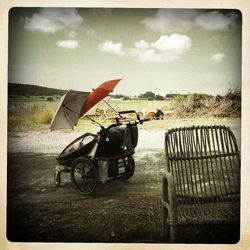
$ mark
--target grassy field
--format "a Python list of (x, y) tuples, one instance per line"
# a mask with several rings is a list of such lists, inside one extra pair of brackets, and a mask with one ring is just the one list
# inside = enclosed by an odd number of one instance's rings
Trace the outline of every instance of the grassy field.
[[(190, 100), (186, 102), (182, 103), (173, 110), (174, 105), (176, 105), (176, 101), (165, 100), (161, 101), (151, 100), (153, 101), (133, 99), (135, 100), (115, 100), (113, 99), (108, 102), (112, 107), (118, 111), (127, 110), (134, 110), (138, 112), (154, 112), (158, 109), (162, 110), (165, 115), (164, 120), (154, 120), (144, 125), (145, 129), (159, 130), (163, 129), (165, 130), (174, 126), (183, 126), (199, 124), (207, 125), (212, 124), (224, 124), (232, 127), (239, 126), (240, 120), (240, 116), (227, 116), (222, 114), (221, 116), (212, 115), (213, 108), (208, 112), (210, 113), (206, 115), (191, 114), (187, 112), (187, 114), (183, 111), (179, 115), (179, 107), (183, 107), (184, 104), (188, 108), (190, 113), (190, 106), (194, 111), (198, 109), (193, 108), (193, 103), (190, 104)], [(8, 131), (13, 132), (26, 131), (49, 130), (50, 123), (56, 110), (60, 100), (59, 96), (54, 96), (52, 102), (50, 97), (42, 96), (38, 97), (32, 96), (24, 96), (20, 98), (20, 95), (19, 98), (9, 97), (8, 102)], [(75, 130), (84, 130), (85, 127), (91, 128), (97, 125), (85, 118), (84, 119), (80, 119), (78, 125)], [(94, 115), (97, 108), (107, 111), (110, 109), (107, 104), (101, 101), (91, 109), (88, 111), (87, 115)], [(103, 125), (106, 126), (112, 122), (112, 120), (103, 119), (102, 117), (95, 117), (96, 120)], [(227, 104), (231, 102), (222, 101), (223, 107)], [(218, 110), (215, 110), (214, 114), (218, 114)]]
[[(48, 129), (52, 118), (56, 110), (60, 100), (58, 98), (54, 98), (52, 102), (47, 100), (48, 97), (25, 97), (19, 98), (9, 98), (8, 103), (8, 127), (9, 131), (16, 131), (14, 132), (23, 131), (44, 129)], [(170, 101), (158, 101), (136, 100), (127, 100), (123, 101), (117, 100), (110, 100), (108, 103), (118, 111), (127, 110), (146, 111), (156, 111), (157, 108), (162, 110), (165, 112), (170, 109)], [(97, 108), (101, 109), (106, 110), (110, 109), (106, 103), (101, 102), (88, 111), (87, 115), (94, 115)], [(92, 124), (87, 119), (79, 121), (79, 126)], [(105, 125), (108, 121), (102, 121)]]

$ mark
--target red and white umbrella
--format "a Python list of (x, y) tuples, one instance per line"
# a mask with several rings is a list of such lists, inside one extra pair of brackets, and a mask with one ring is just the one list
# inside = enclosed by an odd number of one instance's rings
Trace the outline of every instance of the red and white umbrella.
[(91, 108), (104, 98), (111, 92), (112, 92), (115, 87), (121, 79), (116, 79), (114, 80), (110, 80), (105, 82), (100, 85), (90, 93), (91, 92), (84, 92), (72, 90), (69, 91), (62, 97), (57, 110), (52, 120), (50, 128), (53, 130), (72, 128), (77, 125), (79, 119)]

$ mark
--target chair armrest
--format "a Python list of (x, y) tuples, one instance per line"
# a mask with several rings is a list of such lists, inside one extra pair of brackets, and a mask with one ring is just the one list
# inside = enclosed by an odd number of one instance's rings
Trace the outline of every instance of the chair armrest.
[(169, 223), (176, 223), (177, 217), (177, 208), (176, 195), (176, 191), (175, 182), (172, 174), (168, 172), (165, 172), (163, 177), (162, 188), (162, 204), (168, 211)]

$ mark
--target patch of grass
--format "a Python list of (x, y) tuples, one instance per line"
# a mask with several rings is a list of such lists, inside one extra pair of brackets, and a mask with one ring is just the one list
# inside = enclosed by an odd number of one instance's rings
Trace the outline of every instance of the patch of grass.
[(47, 125), (51, 123), (53, 116), (53, 112), (50, 110), (45, 110), (35, 113), (31, 114), (29, 118), (31, 120), (33, 124), (43, 124)]
[(35, 129), (48, 128), (52, 118), (55, 110), (57, 106), (57, 102), (49, 102), (44, 98), (31, 96), (28, 98), (8, 98), (8, 127), (9, 131), (17, 131), (30, 130)]

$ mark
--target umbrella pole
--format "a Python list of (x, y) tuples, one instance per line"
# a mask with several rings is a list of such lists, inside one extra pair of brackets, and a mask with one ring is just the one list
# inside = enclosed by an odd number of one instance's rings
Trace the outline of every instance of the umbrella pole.
[(91, 121), (97, 124), (103, 129), (104, 127), (99, 123), (90, 117), (88, 116), (84, 116), (87, 118)]
[(121, 116), (118, 111), (115, 110), (106, 100), (102, 99), (102, 101), (104, 101), (115, 113), (119, 115), (120, 118)]

